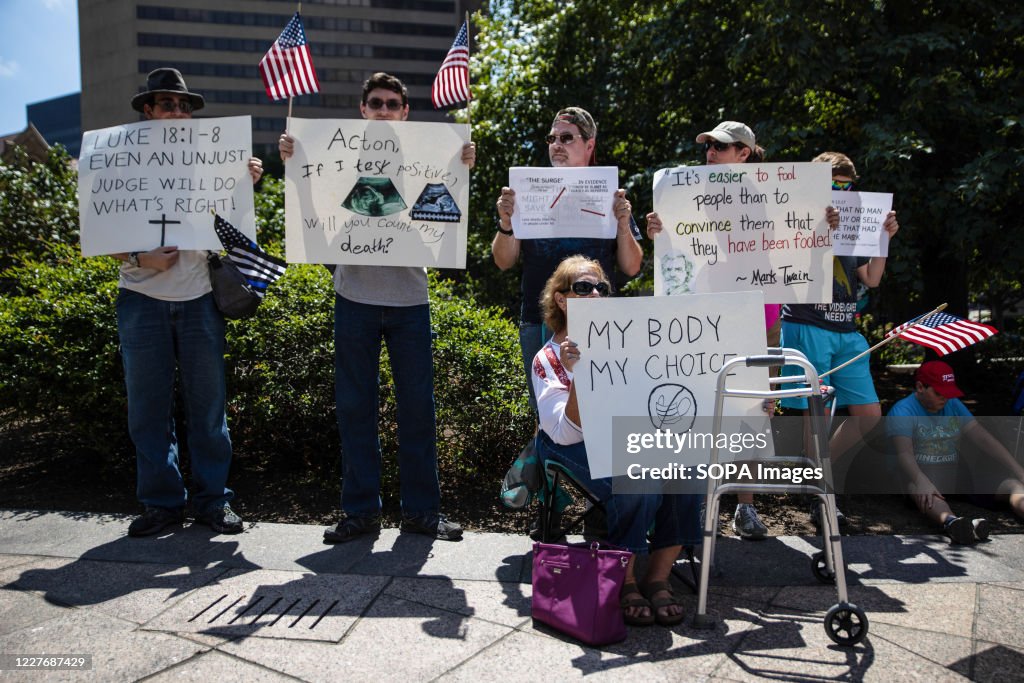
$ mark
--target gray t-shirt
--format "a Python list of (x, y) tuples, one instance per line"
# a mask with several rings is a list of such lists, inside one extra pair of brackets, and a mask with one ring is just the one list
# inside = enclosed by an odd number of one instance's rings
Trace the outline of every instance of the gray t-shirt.
[(208, 252), (195, 250), (179, 250), (177, 262), (166, 271), (160, 271), (150, 268), (136, 268), (127, 263), (123, 263), (120, 268), (119, 287), (135, 291), (155, 299), (167, 301), (189, 301), (200, 297), (212, 290), (207, 259)]
[(422, 267), (373, 266), (353, 265), (337, 265), (334, 272), (334, 286), (337, 294), (352, 302), (372, 305), (401, 307), (428, 304), (428, 293), (426, 269)]

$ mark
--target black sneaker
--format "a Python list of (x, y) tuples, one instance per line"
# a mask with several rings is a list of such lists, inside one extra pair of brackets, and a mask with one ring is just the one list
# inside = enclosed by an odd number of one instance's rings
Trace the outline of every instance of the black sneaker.
[(216, 508), (196, 517), (196, 522), (206, 525), (216, 532), (222, 534), (235, 534), (243, 532), (243, 524), (241, 519), (231, 508), (226, 502), (222, 507)]
[(952, 544), (972, 544), (977, 541), (971, 519), (964, 517), (954, 517), (947, 519), (944, 525), (944, 530), (951, 540)]
[(985, 541), (988, 539), (990, 531), (990, 525), (986, 518), (973, 518), (972, 523), (973, 531), (976, 541)]
[(440, 540), (455, 541), (462, 539), (463, 530), (460, 525), (447, 519), (443, 514), (403, 517), (400, 528), (402, 532), (408, 532), (417, 533), (433, 537)]
[(379, 516), (360, 517), (356, 516), (346, 516), (337, 525), (335, 529), (326, 530), (323, 535), (323, 543), (328, 544), (335, 544), (348, 542), (365, 535), (379, 533), (381, 526)]
[[(820, 504), (816, 501), (811, 503), (810, 515), (811, 521), (820, 533), (821, 528), (820, 509)], [(840, 532), (846, 531), (848, 527), (848, 521), (845, 515), (837, 508), (837, 521)]]
[(184, 509), (170, 509), (155, 507), (148, 507), (142, 515), (132, 521), (128, 529), (128, 535), (132, 537), (141, 537), (156, 534), (171, 524), (181, 524), (184, 520)]

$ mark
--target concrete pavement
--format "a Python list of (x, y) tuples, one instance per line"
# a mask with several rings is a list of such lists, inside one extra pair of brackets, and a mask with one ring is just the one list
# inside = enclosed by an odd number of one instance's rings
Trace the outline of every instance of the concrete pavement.
[[(1001, 535), (975, 547), (954, 547), (938, 536), (899, 537), (857, 536), (844, 539), (852, 602), (865, 610), (871, 623), (867, 639), (853, 648), (836, 647), (826, 636), (822, 618), (836, 600), (835, 589), (812, 578), (810, 557), (819, 541), (800, 537), (774, 537), (758, 544), (725, 537), (718, 544), (718, 575), (711, 582), (709, 610), (718, 620), (714, 631), (694, 630), (690, 619), (674, 629), (632, 629), (626, 642), (603, 648), (587, 648), (533, 624), (530, 615), (530, 540), (524, 536), (469, 532), (459, 544), (385, 530), (378, 536), (339, 546), (322, 545), (322, 526), (250, 523), (242, 535), (220, 536), (201, 526), (178, 527), (154, 538), (128, 539), (128, 517), (85, 513), (0, 510), (0, 665), (11, 667), (13, 656), (36, 654), (91, 655), (91, 671), (0, 669), (0, 681), (403, 681), (507, 679), (518, 680), (713, 681), (782, 680), (787, 681), (1024, 680), (1024, 535)], [(696, 597), (687, 593), (687, 614), (695, 612)]]

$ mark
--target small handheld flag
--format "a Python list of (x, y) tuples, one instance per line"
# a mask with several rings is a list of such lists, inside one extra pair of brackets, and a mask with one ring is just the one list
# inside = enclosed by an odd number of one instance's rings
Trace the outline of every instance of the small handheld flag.
[(439, 70), (434, 80), (431, 95), (433, 104), (436, 109), (468, 101), (470, 97), (469, 82), (469, 66), (468, 23), (464, 22), (459, 31), (453, 44)]
[(287, 266), (286, 262), (263, 251), (249, 238), (215, 213), (215, 230), (230, 259), (234, 262), (239, 271), (244, 275), (255, 292), (262, 298), (266, 291), (267, 287), (283, 275)]
[(904, 340), (919, 344), (933, 350), (941, 356), (959, 350), (993, 336), (999, 331), (992, 326), (960, 318), (943, 312), (939, 312), (925, 317), (910, 324), (893, 330), (890, 335), (899, 337)]
[(319, 82), (312, 63), (310, 51), (299, 13), (296, 12), (280, 35), (259, 63), (259, 70), (269, 97), (275, 100), (318, 92), (320, 88)]

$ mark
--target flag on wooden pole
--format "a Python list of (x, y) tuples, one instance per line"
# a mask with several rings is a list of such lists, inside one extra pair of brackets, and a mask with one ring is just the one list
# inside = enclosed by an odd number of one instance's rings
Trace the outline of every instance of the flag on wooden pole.
[(434, 80), (431, 94), (433, 105), (437, 108), (442, 108), (470, 100), (469, 76), (468, 22), (464, 22), (459, 31), (453, 44), (439, 70)]
[(891, 331), (888, 336), (898, 336), (902, 339), (930, 348), (941, 356), (959, 350), (993, 336), (999, 331), (992, 326), (960, 318), (943, 312), (939, 312), (915, 321), (908, 325), (902, 326)]
[(269, 97), (275, 100), (318, 92), (320, 87), (312, 62), (310, 51), (299, 13), (296, 12), (280, 35), (259, 63), (259, 70)]

